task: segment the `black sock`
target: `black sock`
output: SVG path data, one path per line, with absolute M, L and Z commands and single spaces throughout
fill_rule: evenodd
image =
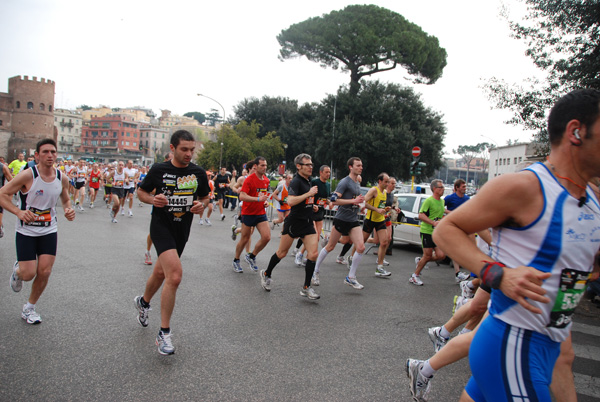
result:
M 256 257 L 253 253 L 249 253 L 249 257 L 253 259 L 257 258 Z
M 307 260 L 307 262 L 305 268 L 305 280 L 304 284 L 305 288 L 310 286 L 312 277 L 315 269 L 316 261 Z
M 163 328 L 161 327 L 160 331 L 164 334 L 169 334 L 170 332 L 170 328 Z
M 150 306 L 150 304 L 145 301 L 143 297 L 143 295 L 140 299 L 140 303 L 143 308 L 149 308 Z
M 238 258 L 234 258 L 234 260 L 232 261 L 236 262 L 240 262 L 240 259 Z
M 271 277 L 272 272 L 275 267 L 281 260 L 277 255 L 278 254 L 274 253 L 271 258 L 268 265 L 266 272 L 265 270 L 265 274 L 267 277 Z
M 303 243 L 303 242 L 302 238 L 299 238 L 296 245 L 296 249 L 300 249 Z
M 344 257 L 346 253 L 351 249 L 352 245 L 352 243 L 345 243 L 340 254 L 340 256 Z

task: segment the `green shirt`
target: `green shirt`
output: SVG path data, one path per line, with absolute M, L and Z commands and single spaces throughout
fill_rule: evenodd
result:
M 444 199 L 436 200 L 433 196 L 429 196 L 423 203 L 421 207 L 419 212 L 424 214 L 434 221 L 438 220 L 442 218 L 444 214 Z M 434 227 L 430 224 L 424 221 L 421 221 L 420 232 L 426 234 L 432 234 Z
M 20 161 L 17 159 L 15 160 L 13 160 L 8 166 L 12 171 L 12 175 L 15 176 L 18 174 L 27 163 L 27 161 Z

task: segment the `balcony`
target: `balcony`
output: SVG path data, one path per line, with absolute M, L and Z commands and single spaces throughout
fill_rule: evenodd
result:
M 67 122 L 61 121 L 60 124 L 61 127 L 65 127 L 72 128 L 74 127 L 74 124 L 71 122 Z

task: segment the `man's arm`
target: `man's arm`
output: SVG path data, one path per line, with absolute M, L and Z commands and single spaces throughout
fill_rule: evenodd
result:
M 241 201 L 246 202 L 266 202 L 268 197 L 266 194 L 261 192 L 257 197 L 251 196 L 249 196 L 246 192 L 242 191 L 240 191 L 239 198 Z
M 378 213 L 382 215 L 385 215 L 385 209 L 378 208 L 370 204 L 369 203 L 370 200 L 374 199 L 377 195 L 377 188 L 373 187 L 367 193 L 364 198 L 365 204 L 365 208 Z
M 493 180 L 484 186 L 476 197 L 462 207 L 457 209 L 440 222 L 433 234 L 434 242 L 439 246 L 457 263 L 479 276 L 482 268 L 491 258 L 479 250 L 467 235 L 510 222 L 514 225 L 523 227 L 534 221 L 543 210 L 544 201 L 539 182 L 533 173 L 524 171 L 519 173 L 503 175 Z M 538 309 L 527 303 L 526 298 L 545 303 L 549 302 L 548 298 L 543 296 L 546 292 L 540 285 L 551 275 L 529 267 L 522 266 L 518 267 L 503 268 L 500 289 L 505 295 L 516 301 L 525 308 L 536 313 L 542 312 Z
M 3 167 L 3 172 L 5 177 L 7 181 L 11 181 L 13 178 L 13 176 L 10 170 L 11 169 L 8 169 L 7 165 L 4 164 Z
M 75 217 L 75 210 L 72 208 L 71 201 L 68 191 L 69 187 L 69 182 L 67 176 L 61 173 L 61 178 L 62 190 L 60 196 L 61 202 L 63 207 L 64 213 L 65 218 L 70 221 L 73 221 Z
M 287 202 L 290 206 L 294 206 L 299 204 L 303 202 L 310 197 L 313 196 L 318 193 L 318 186 L 314 186 L 309 189 L 309 191 L 301 195 L 294 196 L 292 195 L 288 195 L 288 199 Z
M 27 191 L 30 186 L 33 179 L 33 174 L 31 169 L 28 169 L 26 173 L 16 175 L 13 179 L 0 188 L 0 204 L 5 210 L 10 212 L 15 215 L 21 220 L 25 222 L 31 222 L 35 219 L 35 215 L 30 210 L 22 210 L 20 209 L 12 203 L 12 197 L 20 190 Z

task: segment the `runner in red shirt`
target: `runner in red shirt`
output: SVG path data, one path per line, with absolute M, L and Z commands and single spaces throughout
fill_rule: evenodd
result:
M 240 255 L 246 244 L 249 241 L 252 227 L 256 227 L 260 234 L 261 238 L 256 244 L 253 251 L 245 256 L 245 260 L 248 262 L 249 266 L 254 272 L 258 272 L 255 259 L 257 254 L 267 245 L 271 238 L 271 234 L 265 209 L 267 202 L 270 182 L 266 175 L 267 163 L 264 157 L 259 156 L 255 159 L 256 165 L 256 172 L 248 176 L 244 181 L 239 196 L 239 200 L 243 202 L 242 206 L 241 215 L 242 228 L 240 241 L 236 245 L 235 257 L 233 261 L 233 268 L 235 272 L 239 273 L 243 272 L 240 263 Z
M 94 163 L 90 172 L 88 176 L 89 187 L 90 197 L 90 208 L 94 208 L 94 203 L 95 199 L 100 187 L 101 177 L 102 179 L 102 173 L 99 169 L 98 163 Z

